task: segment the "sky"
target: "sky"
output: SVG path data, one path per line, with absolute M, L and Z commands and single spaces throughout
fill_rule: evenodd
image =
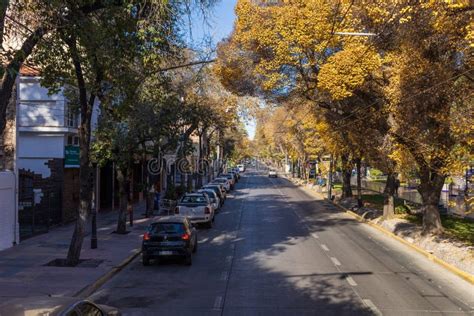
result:
M 229 36 L 232 31 L 235 18 L 234 8 L 236 4 L 237 0 L 220 0 L 213 8 L 206 19 L 198 12 L 193 12 L 191 15 L 191 28 L 188 24 L 187 37 L 187 41 L 190 46 L 196 49 L 209 50 L 209 45 L 204 45 L 210 40 L 211 44 L 210 47 L 213 48 L 223 39 Z M 246 122 L 246 128 L 250 138 L 253 139 L 255 132 L 255 121 Z

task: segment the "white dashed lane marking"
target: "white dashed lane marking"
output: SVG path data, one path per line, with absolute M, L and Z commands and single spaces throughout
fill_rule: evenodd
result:
M 337 258 L 333 257 L 330 258 L 333 263 L 337 266 L 340 266 L 341 264 L 338 260 Z
M 311 234 L 313 238 L 318 239 L 319 239 L 319 236 L 315 233 L 313 233 Z
M 357 286 L 357 284 L 352 277 L 348 276 L 346 276 L 346 279 L 348 283 L 352 286 Z
M 328 251 L 329 251 L 329 248 L 324 244 L 322 244 L 320 245 L 323 250 Z
M 369 308 L 370 308 L 372 312 L 376 315 L 382 315 L 381 311 L 380 311 L 370 299 L 362 299 L 363 303 Z

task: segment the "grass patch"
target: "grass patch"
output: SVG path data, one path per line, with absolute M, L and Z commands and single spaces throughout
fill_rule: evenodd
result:
M 370 207 L 377 208 L 375 209 L 383 210 L 384 200 L 384 196 L 381 194 L 362 194 L 362 199 L 364 203 L 368 203 Z M 395 208 L 403 207 L 404 205 L 403 200 L 398 198 L 394 198 Z
M 446 234 L 447 234 L 459 240 L 467 243 L 474 247 L 474 222 L 466 219 L 454 217 L 443 215 L 441 217 L 442 224 L 445 230 Z
M 441 219 L 445 234 L 455 239 L 465 243 L 470 246 L 474 246 L 474 222 L 470 220 L 445 215 L 441 215 Z M 410 222 L 420 226 L 422 225 L 422 216 L 418 216 L 407 214 L 401 214 L 396 217 L 407 220 Z

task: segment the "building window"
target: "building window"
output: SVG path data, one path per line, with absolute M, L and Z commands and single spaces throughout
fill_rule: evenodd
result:
M 78 115 L 76 110 L 71 108 L 68 108 L 67 123 L 67 127 L 77 128 L 79 124 L 78 121 Z
M 78 136 L 70 135 L 67 138 L 67 145 L 70 145 L 79 146 L 79 138 Z

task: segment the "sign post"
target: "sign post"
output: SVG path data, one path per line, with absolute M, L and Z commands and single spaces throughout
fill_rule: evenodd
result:
M 80 150 L 78 146 L 71 145 L 67 145 L 66 147 L 65 145 L 65 168 L 78 168 L 80 167 L 80 163 L 79 154 Z

